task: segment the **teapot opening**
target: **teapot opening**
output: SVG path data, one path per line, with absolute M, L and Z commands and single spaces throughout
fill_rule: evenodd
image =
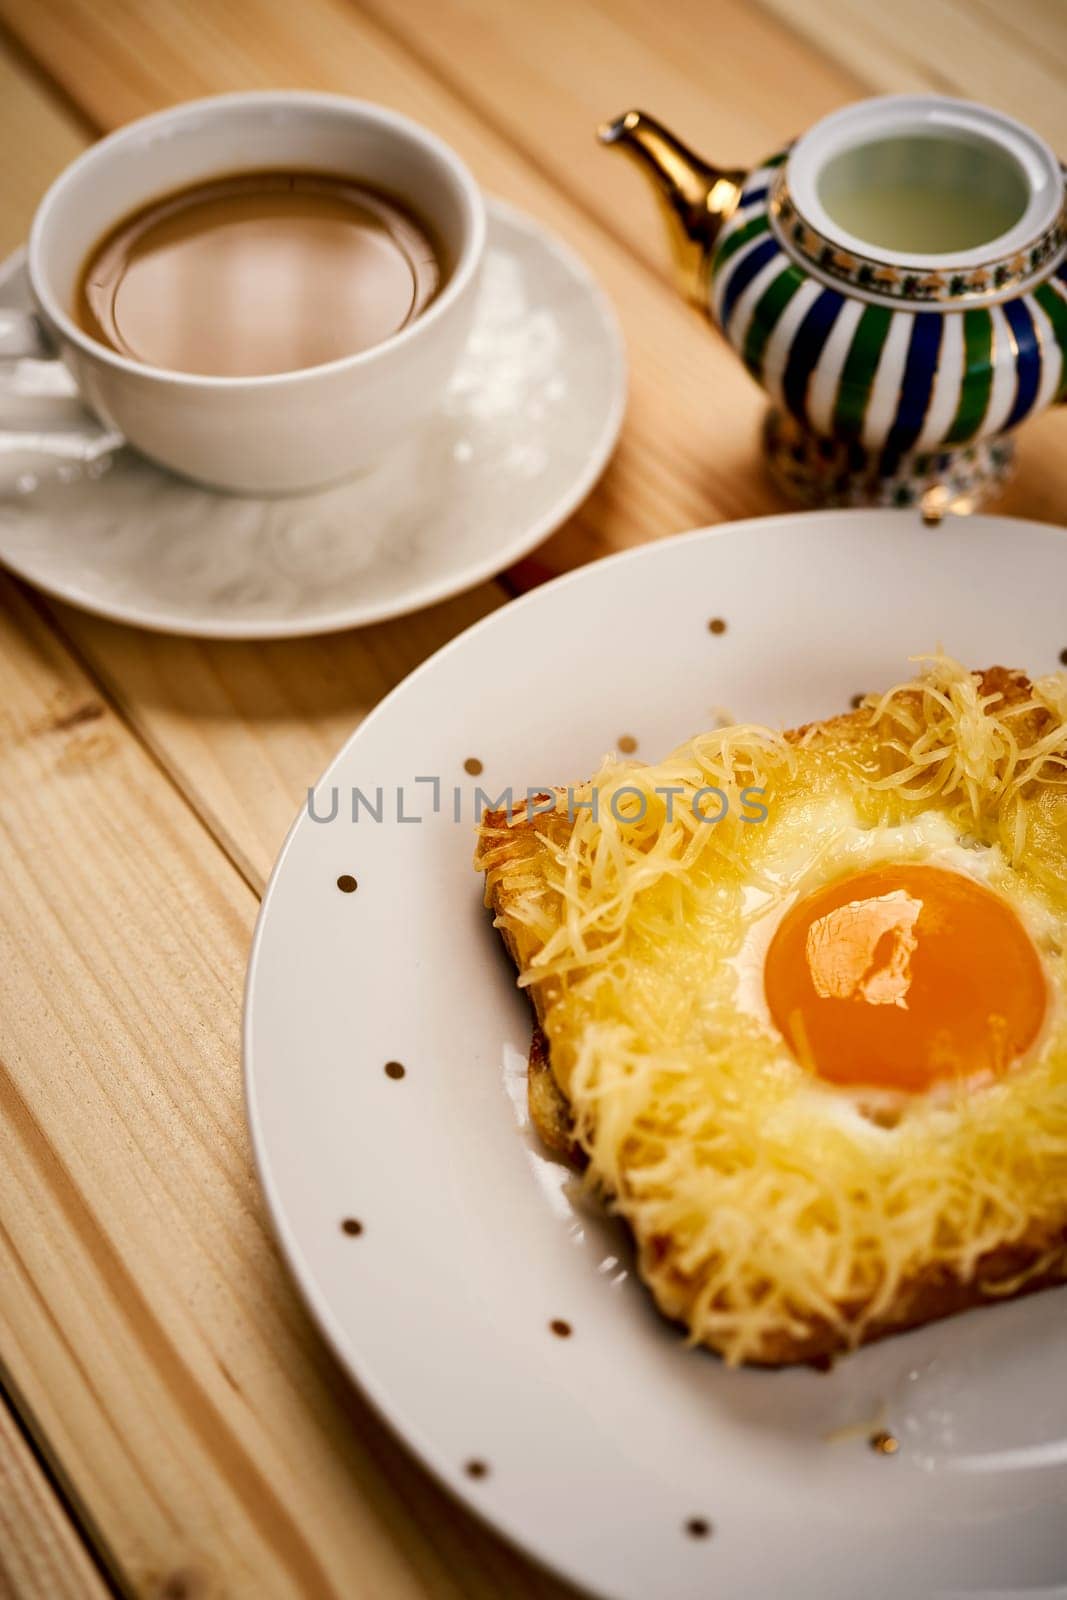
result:
M 784 178 L 797 216 L 826 245 L 895 267 L 916 270 L 970 269 L 1026 249 L 1056 224 L 1064 204 L 1064 178 L 1054 154 L 1036 133 L 999 112 L 942 95 L 884 96 L 852 104 L 823 119 L 800 138 L 790 153 Z
M 1026 174 L 1012 154 L 991 140 L 947 129 L 933 134 L 900 134 L 842 150 L 828 161 L 817 177 L 817 194 L 830 219 L 868 246 L 907 254 L 942 255 L 990 245 L 1008 232 L 1023 218 L 1030 195 Z

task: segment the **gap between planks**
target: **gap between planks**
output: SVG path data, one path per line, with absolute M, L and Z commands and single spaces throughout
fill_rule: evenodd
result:
M 26 1533 L 37 1505 L 44 1500 L 44 1516 L 54 1533 L 54 1540 L 33 1540 L 51 1546 L 43 1552 L 33 1551 L 20 1562 L 20 1572 L 5 1570 L 4 1550 L 0 1547 L 0 1594 L 4 1593 L 4 1581 L 11 1584 L 11 1600 L 33 1600 L 32 1591 L 20 1586 L 29 1560 L 39 1567 L 48 1562 L 49 1600 L 136 1600 L 134 1595 L 99 1528 L 95 1524 L 51 1448 L 31 1409 L 4 1363 L 0 1359 L 0 1450 L 15 1453 L 22 1459 L 22 1493 L 17 1493 L 18 1485 L 7 1485 L 0 1511 L 0 1526 L 5 1508 L 26 1524 Z M 20 1552 L 9 1550 L 8 1567 L 12 1567 Z

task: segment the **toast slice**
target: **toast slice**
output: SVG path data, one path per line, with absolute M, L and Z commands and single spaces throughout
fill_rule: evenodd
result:
M 998 1301 L 1063 1282 L 1067 1275 L 1067 1204 L 1028 1219 L 1027 1225 L 974 1254 L 965 1272 L 940 1260 L 914 1263 L 895 1284 L 890 1298 L 846 1296 L 823 1312 L 786 1306 L 783 1316 L 740 1338 L 721 1332 L 724 1320 L 703 1302 L 703 1263 L 695 1261 L 684 1240 L 643 1227 L 624 1164 L 609 1172 L 599 1160 L 588 1105 L 576 1116 L 563 1076 L 554 1069 L 553 1018 L 567 985 L 582 981 L 584 973 L 538 975 L 537 960 L 565 917 L 557 869 L 571 847 L 576 808 L 563 788 L 512 815 L 488 812 L 480 826 L 475 865 L 485 873 L 487 905 L 531 996 L 535 1017 L 528 1076 L 530 1118 L 545 1146 L 579 1168 L 592 1160 L 590 1175 L 634 1231 L 640 1272 L 664 1314 L 687 1325 L 692 1341 L 704 1343 L 730 1360 L 773 1366 L 803 1362 L 821 1365 L 846 1350 L 978 1305 Z M 1025 675 L 997 667 L 970 676 L 952 664 L 944 668 L 972 717 L 972 726 L 959 717 L 958 739 L 974 738 L 973 716 L 1010 718 L 1011 736 L 1020 750 L 1041 752 L 1027 780 L 1030 800 L 1062 801 L 1055 764 L 1067 765 L 1067 732 L 1057 690 L 1036 688 Z M 889 768 L 902 762 L 899 733 L 934 725 L 947 685 L 939 680 L 901 688 L 891 701 L 870 699 L 852 713 L 793 730 L 778 738 L 788 749 Z M 1067 1157 L 1067 1096 L 1062 1101 L 1062 1133 Z M 591 792 L 587 784 L 573 798 L 580 804 Z M 1060 818 L 1067 829 L 1067 805 Z

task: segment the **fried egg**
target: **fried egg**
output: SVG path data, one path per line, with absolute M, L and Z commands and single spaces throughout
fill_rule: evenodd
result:
M 591 1177 L 635 1232 L 640 1271 L 662 1309 L 731 1361 L 809 1360 L 938 1314 L 1067 1276 L 1067 693 L 1059 677 L 1034 683 L 998 668 L 979 675 L 937 656 L 918 678 L 842 717 L 784 736 L 763 728 L 726 728 L 696 739 L 655 768 L 610 760 L 588 788 L 598 804 L 485 831 L 480 852 L 490 900 L 540 1015 L 557 1084 L 569 1103 Z M 719 821 L 703 818 L 699 798 L 713 788 L 730 801 Z M 759 790 L 763 821 L 742 800 Z
M 781 875 L 782 893 L 752 896 L 758 915 L 746 925 L 734 965 L 736 1004 L 776 1032 L 816 1079 L 887 1103 L 944 1086 L 996 1077 L 1029 1054 L 1042 1031 L 1052 996 L 1051 968 L 1059 952 L 1057 914 L 1008 862 L 999 843 L 962 838 L 948 817 L 933 809 L 903 824 L 864 828 L 854 813 L 833 807 L 833 843 L 815 866 Z

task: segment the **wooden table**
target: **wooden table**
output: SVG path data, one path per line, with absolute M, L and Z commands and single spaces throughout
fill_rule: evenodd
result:
M 97 621 L 0 578 L 0 938 L 0 1594 L 39 1598 L 131 1594 L 177 1600 L 217 1597 L 551 1597 L 568 1591 L 505 1547 L 435 1487 L 346 1382 L 315 1333 L 279 1259 L 253 1174 L 241 1103 L 238 1033 L 242 978 L 259 894 L 300 797 L 356 723 L 417 662 L 522 585 L 610 550 L 703 523 L 778 509 L 756 457 L 761 398 L 736 361 L 674 294 L 652 199 L 627 165 L 600 152 L 591 135 L 597 120 L 637 102 L 658 113 L 715 159 L 742 166 L 846 99 L 874 91 L 934 88 L 985 98 L 1030 121 L 1067 154 L 1067 8 L 1052 0 L 910 0 L 876 8 L 860 0 L 361 0 L 0 0 L 0 227 L 4 249 L 18 245 L 46 183 L 95 135 L 179 99 L 240 87 L 313 86 L 384 101 L 430 124 L 461 151 L 485 186 L 539 217 L 581 252 L 618 305 L 633 367 L 629 417 L 615 461 L 585 507 L 517 573 L 429 611 L 357 633 L 303 642 L 238 646 L 161 638 Z M 1019 473 L 1001 508 L 1045 520 L 1067 521 L 1065 419 L 1051 416 L 1025 428 Z

